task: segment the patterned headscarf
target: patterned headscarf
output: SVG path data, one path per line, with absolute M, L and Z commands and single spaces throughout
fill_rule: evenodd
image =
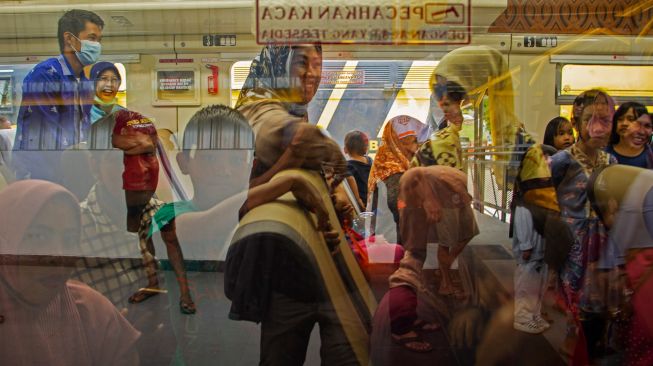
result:
M 368 182 L 368 196 L 372 194 L 376 187 L 377 181 L 382 181 L 395 174 L 405 172 L 410 167 L 410 163 L 401 146 L 401 139 L 411 136 L 418 136 L 425 126 L 422 122 L 410 116 L 403 115 L 392 118 L 385 126 L 382 138 L 382 144 L 379 148 L 372 166 Z
M 240 92 L 238 100 L 235 107 L 237 109 L 243 105 L 255 100 L 268 99 L 273 99 L 285 102 L 289 101 L 289 89 L 291 85 L 290 74 L 291 64 L 294 52 L 303 47 L 314 47 L 322 57 L 322 49 L 320 45 L 310 46 L 283 46 L 269 45 L 264 47 L 259 55 L 252 62 L 248 76 Z M 295 103 L 287 103 L 288 110 L 295 115 L 302 116 L 306 114 L 305 106 L 302 106 Z

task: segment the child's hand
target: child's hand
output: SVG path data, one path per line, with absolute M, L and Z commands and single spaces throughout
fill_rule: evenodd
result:
M 530 258 L 532 254 L 532 249 L 528 250 L 526 250 L 522 251 L 522 258 L 524 261 L 528 261 Z

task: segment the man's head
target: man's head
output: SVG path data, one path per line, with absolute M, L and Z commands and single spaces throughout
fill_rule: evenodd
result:
M 99 42 L 101 41 L 104 22 L 97 14 L 89 11 L 77 9 L 74 9 L 67 12 L 59 19 L 57 35 L 59 44 L 60 51 L 63 55 L 66 51 L 73 52 L 81 52 L 82 48 L 82 41 Z
M 200 110 L 191 118 L 184 131 L 182 146 L 182 151 L 176 156 L 181 172 L 190 176 L 195 194 L 204 197 L 210 196 L 214 204 L 229 196 L 239 192 L 247 187 L 247 180 L 249 160 L 254 144 L 253 133 L 246 120 L 238 111 L 223 105 L 211 105 Z
M 368 136 L 362 131 L 354 130 L 346 134 L 344 142 L 345 146 L 344 145 L 345 152 L 350 156 L 356 155 L 357 156 L 365 156 L 368 150 L 369 140 Z

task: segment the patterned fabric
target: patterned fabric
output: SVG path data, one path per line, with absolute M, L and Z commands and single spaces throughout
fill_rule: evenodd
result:
M 453 167 L 464 172 L 466 171 L 462 157 L 462 149 L 460 143 L 460 139 L 459 135 L 460 127 L 452 124 L 449 126 L 436 132 L 434 138 L 423 143 L 411 162 L 411 166 L 429 166 L 436 165 Z
M 594 162 L 576 144 L 568 149 L 559 152 L 553 156 L 551 166 L 553 180 L 555 185 L 562 218 L 567 224 L 576 239 L 572 246 L 566 262 L 561 273 L 561 279 L 567 304 L 572 311 L 577 314 L 580 307 L 591 312 L 602 305 L 595 299 L 596 281 L 594 274 L 601 265 L 606 263 L 599 263 L 600 252 L 604 251 L 608 243 L 606 229 L 596 213 L 592 208 L 588 199 L 588 185 L 591 174 L 596 169 L 616 163 L 615 158 L 600 150 Z
M 82 214 L 82 260 L 71 277 L 88 285 L 104 295 L 117 307 L 127 306 L 127 300 L 134 290 L 134 285 L 142 278 L 140 266 L 135 266 L 132 258 L 135 248 L 139 248 L 144 261 L 143 265 L 153 262 L 154 258 L 146 249 L 147 238 L 140 238 L 136 234 L 127 232 L 123 227 L 124 223 L 117 224 L 104 212 L 97 199 L 97 192 L 100 186 L 94 185 L 86 199 L 80 203 Z M 153 216 L 162 202 L 152 198 L 147 207 L 141 219 L 141 227 L 138 233 L 147 233 Z
M 391 119 L 386 125 L 382 137 L 382 144 L 379 148 L 372 165 L 368 182 L 368 203 L 370 197 L 376 188 L 378 181 L 384 181 L 389 177 L 396 174 L 402 173 L 410 167 L 410 163 L 397 131 L 403 132 L 403 138 L 410 136 L 416 136 L 425 126 L 415 118 L 407 122 L 404 116 L 398 116 Z M 404 124 L 409 123 L 413 126 L 409 129 Z M 411 130 L 414 134 L 406 133 Z
M 558 1 L 526 0 L 508 0 L 502 14 L 494 20 L 489 29 L 490 33 L 562 34 L 584 34 L 601 30 L 601 34 L 637 36 L 649 31 L 647 19 L 653 19 L 653 9 L 645 6 L 640 0 L 622 0 L 617 2 L 610 0 L 562 0 Z M 631 16 L 621 16 L 617 9 L 633 9 Z

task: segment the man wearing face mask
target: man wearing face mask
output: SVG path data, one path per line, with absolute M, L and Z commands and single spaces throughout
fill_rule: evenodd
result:
M 48 59 L 36 65 L 24 78 L 22 100 L 17 121 L 17 132 L 14 147 L 14 167 L 17 179 L 41 179 L 58 182 L 61 178 L 59 170 L 61 151 L 86 140 L 86 136 L 90 125 L 90 111 L 93 104 L 89 99 L 93 92 L 88 87 L 89 83 L 83 72 L 83 67 L 95 63 L 102 52 L 100 43 L 104 22 L 98 15 L 90 11 L 74 9 L 67 12 L 59 19 L 57 33 L 61 54 L 57 57 Z

